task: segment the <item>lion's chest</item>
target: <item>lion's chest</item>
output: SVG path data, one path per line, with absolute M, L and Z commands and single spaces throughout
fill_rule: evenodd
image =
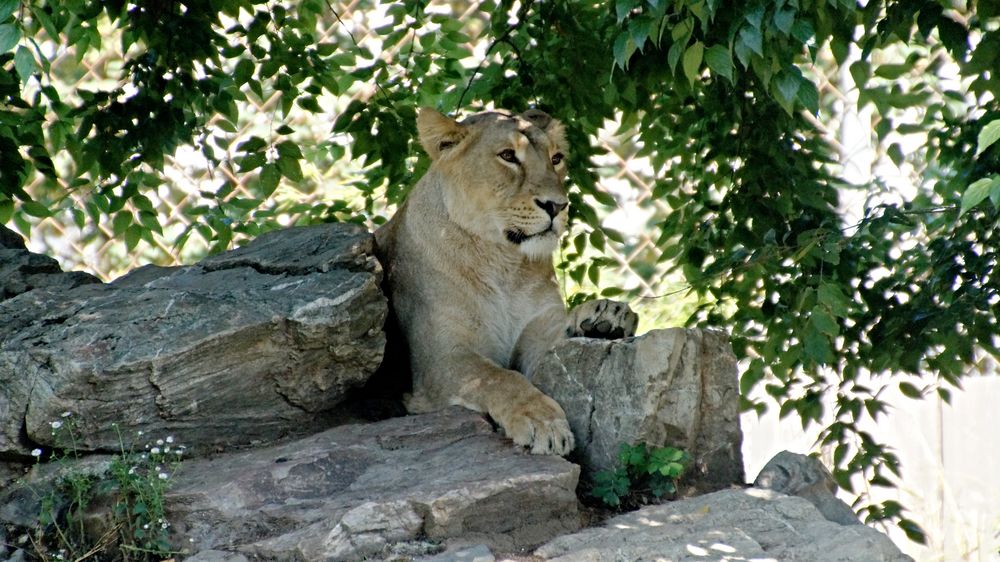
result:
M 495 293 L 480 301 L 477 307 L 477 316 L 482 330 L 480 340 L 481 353 L 504 367 L 510 367 L 517 342 L 526 326 L 541 309 L 545 308 L 536 295 L 511 289 L 502 293 Z

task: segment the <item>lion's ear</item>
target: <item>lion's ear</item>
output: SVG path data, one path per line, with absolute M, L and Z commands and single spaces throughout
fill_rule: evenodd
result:
M 442 152 L 459 143 L 466 136 L 466 130 L 460 124 L 437 111 L 428 107 L 423 107 L 418 110 L 416 123 L 420 141 L 424 149 L 432 160 L 436 160 Z
M 529 121 L 542 130 L 559 146 L 565 146 L 565 128 L 561 122 L 543 111 L 536 109 L 529 109 L 520 115 L 521 118 Z

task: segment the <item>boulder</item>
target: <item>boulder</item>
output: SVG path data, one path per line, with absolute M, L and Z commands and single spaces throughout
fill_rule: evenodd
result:
M 727 336 L 720 332 L 677 328 L 652 331 L 642 336 L 620 340 L 573 338 L 559 344 L 543 359 L 530 379 L 536 386 L 559 403 L 565 411 L 577 442 L 576 457 L 587 475 L 615 467 L 621 443 L 645 442 L 652 446 L 671 446 L 684 449 L 692 455 L 693 461 L 681 484 L 682 495 L 718 490 L 744 481 L 739 420 L 738 380 L 735 361 Z
M 836 497 L 837 485 L 829 471 L 819 459 L 786 451 L 779 453 L 767 463 L 754 481 L 754 486 L 804 498 L 815 506 L 828 520 L 844 525 L 860 525 L 861 523 L 849 505 Z
M 65 446 L 66 430 L 54 432 L 50 424 L 72 411 L 77 451 L 114 451 L 132 442 L 134 430 L 174 436 L 197 453 L 305 433 L 330 424 L 322 417 L 343 401 L 348 391 L 364 383 L 381 362 L 384 345 L 382 329 L 387 303 L 379 288 L 381 269 L 372 254 L 373 236 L 355 225 L 333 224 L 268 232 L 239 250 L 215 256 L 189 267 L 144 267 L 110 284 L 89 284 L 75 287 L 37 288 L 0 302 L 0 453 L 25 456 L 30 445 Z M 120 436 L 113 423 L 131 429 Z
M 829 521 L 810 503 L 804 499 L 771 491 L 750 488 L 724 490 L 701 496 L 644 508 L 606 521 L 602 526 L 557 538 L 535 550 L 534 555 L 543 560 L 563 562 L 615 562 L 623 560 L 670 560 L 674 562 L 700 562 L 706 560 L 779 560 L 821 562 L 912 562 L 886 536 L 874 529 L 860 525 L 842 525 Z
M 63 272 L 55 259 L 27 251 L 24 241 L 18 234 L 0 225 L 0 301 L 4 300 L 35 289 L 46 289 L 54 291 L 69 290 L 82 285 L 100 283 L 98 278 L 84 272 Z
M 575 491 L 579 468 L 559 457 L 530 455 L 498 435 L 481 415 L 457 407 L 443 412 L 392 419 L 364 425 L 345 425 L 284 445 L 186 462 L 167 498 L 169 518 L 181 544 L 195 551 L 220 550 L 246 555 L 251 559 L 284 560 L 356 560 L 374 558 L 408 542 L 423 540 L 441 541 L 458 536 L 507 551 L 537 544 L 580 527 Z

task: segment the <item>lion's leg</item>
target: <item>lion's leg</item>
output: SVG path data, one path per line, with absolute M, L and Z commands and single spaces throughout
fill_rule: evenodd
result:
M 472 352 L 454 354 L 438 363 L 451 371 L 451 376 L 442 377 L 441 381 L 453 381 L 451 387 L 446 389 L 439 388 L 429 389 L 430 393 L 446 397 L 449 404 L 460 405 L 490 415 L 503 430 L 506 435 L 518 444 L 529 448 L 532 453 L 565 455 L 571 451 L 574 445 L 573 438 L 564 411 L 556 402 L 537 389 L 519 372 L 502 368 L 492 361 Z M 434 385 L 434 375 L 423 378 L 423 383 Z

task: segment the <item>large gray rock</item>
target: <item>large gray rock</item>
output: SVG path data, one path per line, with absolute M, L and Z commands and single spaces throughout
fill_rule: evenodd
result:
M 0 453 L 26 453 L 29 441 L 48 446 L 62 446 L 49 424 L 67 411 L 73 412 L 78 436 L 75 445 L 80 450 L 117 450 L 120 444 L 113 422 L 131 429 L 123 435 L 128 446 L 135 429 L 161 434 L 170 433 L 197 452 L 299 434 L 328 424 L 321 416 L 343 401 L 348 390 L 364 383 L 380 363 L 384 346 L 383 326 L 387 303 L 379 288 L 381 270 L 372 254 L 372 235 L 354 225 L 323 225 L 266 233 L 240 250 L 209 258 L 197 266 L 169 268 L 144 267 L 115 282 L 57 290 L 34 289 L 0 303 Z
M 481 415 L 459 408 L 437 413 L 393 419 L 366 425 L 347 425 L 280 446 L 184 463 L 177 484 L 167 495 L 168 514 L 183 547 L 199 550 L 220 550 L 242 553 L 253 559 L 316 561 L 359 560 L 389 552 L 395 544 L 421 539 L 442 540 L 458 536 L 507 551 L 537 544 L 580 527 L 575 491 L 579 468 L 558 457 L 529 455 L 496 434 Z
M 700 562 L 708 560 L 751 560 L 821 562 L 904 562 L 913 560 L 905 555 L 884 535 L 874 529 L 859 525 L 843 526 L 825 519 L 812 504 L 801 498 L 758 489 L 733 489 L 649 507 L 608 520 L 603 526 L 560 537 L 538 548 L 533 554 L 544 560 L 563 562 L 608 562 L 648 560 L 669 560 L 673 562 Z
M 844 525 L 861 525 L 854 511 L 843 501 L 836 497 L 837 485 L 829 471 L 819 459 L 786 451 L 782 451 L 769 461 L 755 479 L 754 486 L 804 498 L 815 506 L 828 520 Z
M 86 284 L 100 283 L 99 279 L 84 272 L 63 272 L 55 259 L 27 251 L 24 241 L 18 234 L 0 225 L 0 301 L 4 300 L 35 289 L 46 289 L 56 291 L 68 290 Z
M 586 474 L 615 467 L 620 444 L 643 441 L 652 446 L 672 446 L 686 449 L 694 459 L 681 485 L 682 494 L 700 493 L 724 488 L 744 481 L 741 447 L 742 436 L 739 425 L 738 382 L 735 360 L 727 336 L 719 332 L 676 328 L 652 331 L 642 336 L 623 340 L 569 339 L 555 347 L 543 360 L 532 376 L 532 382 L 563 407 L 575 436 L 579 458 Z

